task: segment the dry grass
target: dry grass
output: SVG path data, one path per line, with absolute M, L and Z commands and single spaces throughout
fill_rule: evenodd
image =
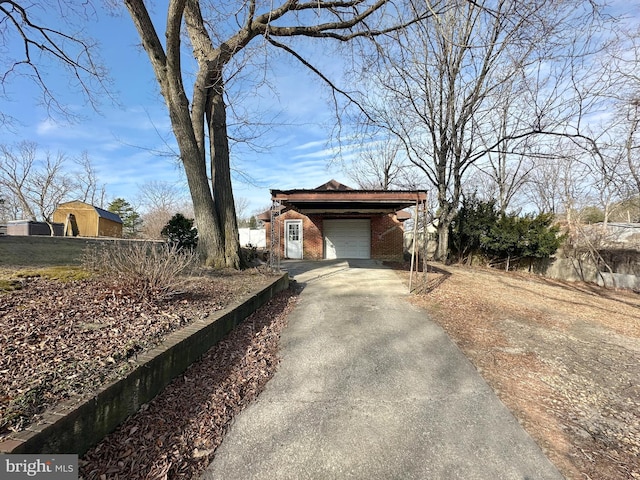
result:
M 521 273 L 508 273 L 485 269 L 439 266 L 428 273 L 425 291 L 414 298 L 452 337 L 504 402 L 568 479 L 640 479 L 640 296 L 631 292 L 607 290 L 593 285 L 561 282 Z

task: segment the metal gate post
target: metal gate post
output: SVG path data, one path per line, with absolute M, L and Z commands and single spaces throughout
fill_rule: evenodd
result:
M 280 203 L 273 199 L 271 207 L 270 237 L 269 268 L 271 272 L 280 272 L 281 232 L 279 219 L 281 208 Z

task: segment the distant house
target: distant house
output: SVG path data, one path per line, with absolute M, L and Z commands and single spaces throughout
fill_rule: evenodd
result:
M 53 221 L 64 224 L 64 236 L 70 236 L 95 237 L 122 237 L 123 229 L 123 223 L 119 215 L 80 201 L 73 201 L 60 204 L 53 214 Z
M 274 254 L 284 258 L 313 260 L 351 258 L 387 260 L 403 260 L 403 222 L 410 217 L 404 210 L 426 200 L 426 192 L 420 191 L 356 190 L 332 180 L 314 189 L 271 190 L 275 216 L 268 211 L 258 217 L 267 224 L 267 244 L 275 248 Z M 271 230 L 279 233 L 279 238 L 271 239 Z M 272 228 L 272 218 L 275 223 Z
M 617 250 L 623 250 L 640 252 L 640 223 L 608 222 L 610 223 L 597 223 L 581 226 L 581 235 L 575 241 L 577 246 L 583 248 L 595 248 L 599 250 L 606 250 L 610 251 Z

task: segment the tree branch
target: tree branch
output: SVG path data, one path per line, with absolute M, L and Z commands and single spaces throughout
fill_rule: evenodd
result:
M 96 45 L 76 33 L 66 33 L 58 29 L 50 28 L 35 21 L 32 12 L 30 12 L 15 0 L 1 0 L 0 5 L 0 22 L 4 24 L 6 29 L 16 34 L 22 43 L 22 59 L 4 58 L 3 70 L 0 74 L 0 82 L 4 88 L 11 76 L 20 74 L 21 67 L 25 66 L 33 72 L 29 76 L 42 92 L 44 103 L 51 112 L 56 111 L 70 118 L 74 117 L 66 105 L 58 101 L 54 92 L 47 86 L 47 82 L 35 60 L 33 53 L 37 51 L 66 68 L 77 81 L 77 86 L 96 111 L 100 102 L 98 91 L 110 97 L 107 72 L 97 60 L 95 52 Z M 61 0 L 58 5 L 72 9 L 71 5 Z
M 331 22 L 310 26 L 297 25 L 288 27 L 274 26 L 268 13 L 260 17 L 254 23 L 253 28 L 265 35 L 281 37 L 304 36 L 318 38 L 330 38 L 342 41 L 347 41 L 361 37 L 371 38 L 388 34 L 403 29 L 428 18 L 433 14 L 429 10 L 413 16 L 408 20 L 391 26 L 387 28 L 375 30 L 368 27 L 365 20 L 384 6 L 389 0 L 379 0 L 361 13 L 354 15 L 349 19 L 335 22 Z M 298 5 L 290 10 L 300 10 L 310 8 L 331 10 L 334 3 L 343 6 L 357 6 L 365 1 L 359 0 L 352 2 L 321 2 Z M 363 25 L 365 29 L 347 34 L 336 33 L 338 31 L 346 31 L 359 24 Z

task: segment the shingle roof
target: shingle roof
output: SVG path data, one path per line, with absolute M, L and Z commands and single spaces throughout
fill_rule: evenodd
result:
M 120 223 L 122 224 L 123 222 L 119 215 L 115 213 L 93 206 L 93 207 L 96 211 L 100 217 L 108 219 L 115 222 Z

